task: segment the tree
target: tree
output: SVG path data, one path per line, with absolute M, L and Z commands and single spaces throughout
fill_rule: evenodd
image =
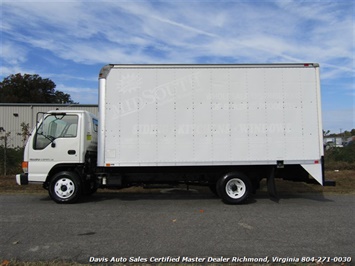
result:
M 54 82 L 49 79 L 44 79 L 38 75 L 24 74 L 18 73 L 18 74 L 7 76 L 9 77 L 4 78 L 2 82 L 0 82 L 0 102 L 3 103 L 72 103 L 70 104 L 76 103 L 72 100 L 70 95 L 60 91 L 56 91 L 55 88 L 56 86 Z
M 327 131 L 323 130 L 323 137 L 327 137 L 330 133 L 330 130 L 325 130 Z
M 7 156 L 8 148 L 8 140 L 11 134 L 11 132 L 5 132 L 4 130 L 0 131 L 4 133 L 4 134 L 0 136 L 0 140 L 3 141 L 3 172 L 5 176 L 7 173 L 7 164 L 8 164 L 7 160 L 8 154 Z
M 18 133 L 16 134 L 22 137 L 23 147 L 25 147 L 26 143 L 28 138 L 31 134 L 29 123 L 22 122 L 21 125 L 21 133 Z

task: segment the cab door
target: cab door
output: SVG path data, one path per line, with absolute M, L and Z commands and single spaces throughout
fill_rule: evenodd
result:
M 44 182 L 46 179 L 48 174 L 52 167 L 58 164 L 76 164 L 81 162 L 82 158 L 81 154 L 80 135 L 81 135 L 80 118 L 79 114 L 67 114 L 63 113 L 57 114 L 52 114 L 45 116 L 40 126 L 38 127 L 32 140 L 32 147 L 29 151 L 29 163 L 28 167 L 29 181 L 33 181 Z

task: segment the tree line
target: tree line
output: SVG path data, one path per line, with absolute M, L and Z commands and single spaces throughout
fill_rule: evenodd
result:
M 0 103 L 45 103 L 68 104 L 75 104 L 70 95 L 59 90 L 55 90 L 56 84 L 51 80 L 47 78 L 43 78 L 36 74 L 25 74 L 17 73 L 4 78 L 0 83 Z

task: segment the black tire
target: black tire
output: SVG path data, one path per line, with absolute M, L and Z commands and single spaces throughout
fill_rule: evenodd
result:
M 250 180 L 247 176 L 242 173 L 238 172 L 233 172 L 227 174 L 218 180 L 217 185 L 217 191 L 219 196 L 221 197 L 223 202 L 229 204 L 241 204 L 246 203 L 249 197 L 253 190 L 252 184 Z
M 77 174 L 73 172 L 67 171 L 62 171 L 53 176 L 54 177 L 50 180 L 49 189 L 49 194 L 52 200 L 53 200 L 57 203 L 74 203 L 78 201 L 82 194 L 81 180 Z

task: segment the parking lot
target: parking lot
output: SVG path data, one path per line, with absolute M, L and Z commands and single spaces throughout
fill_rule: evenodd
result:
M 278 203 L 269 199 L 266 194 L 260 193 L 246 205 L 226 205 L 206 190 L 193 189 L 189 190 L 168 190 L 149 193 L 108 193 L 99 192 L 81 203 L 72 205 L 59 205 L 52 202 L 46 194 L 0 194 L 1 217 L 0 222 L 1 233 L 0 246 L 0 258 L 27 261 L 67 260 L 85 263 L 96 262 L 100 259 L 126 259 L 141 260 L 154 258 L 162 260 L 168 258 L 173 259 L 179 257 L 212 259 L 235 258 L 271 258 L 333 257 L 343 256 L 355 258 L 354 244 L 355 204 L 355 194 L 333 195 L 295 193 L 291 195 L 282 194 Z

